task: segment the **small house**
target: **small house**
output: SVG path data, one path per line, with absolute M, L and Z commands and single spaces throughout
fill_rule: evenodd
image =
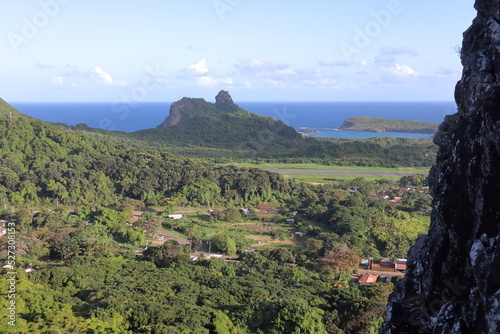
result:
M 395 269 L 399 271 L 405 272 L 407 267 L 407 260 L 405 259 L 397 259 L 395 265 Z
M 0 228 L 0 236 L 3 236 L 7 234 L 7 229 L 5 228 Z
M 368 274 L 364 274 L 366 275 L 362 275 L 358 280 L 358 283 L 363 284 L 370 284 L 377 283 L 378 277 L 379 276 Z
M 295 236 L 302 237 L 306 235 L 306 233 L 300 232 L 295 232 Z
M 183 217 L 183 215 L 181 214 L 172 214 L 167 216 L 169 217 L 167 218 L 175 220 L 182 219 Z
M 286 219 L 286 222 L 290 224 L 295 224 L 295 219 L 289 218 L 291 219 Z
M 368 269 L 373 270 L 379 271 L 396 272 L 395 265 L 386 259 L 385 259 L 381 261 L 374 261 L 373 259 L 369 261 L 369 264 Z

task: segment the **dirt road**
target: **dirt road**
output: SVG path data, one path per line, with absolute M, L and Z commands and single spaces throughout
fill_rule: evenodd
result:
M 422 174 L 426 175 L 428 173 L 420 173 L 398 172 L 381 172 L 359 171 L 343 171 L 321 170 L 311 170 L 289 169 L 264 169 L 267 171 L 283 174 L 301 174 L 324 175 L 348 175 L 371 176 L 397 176 L 422 175 Z

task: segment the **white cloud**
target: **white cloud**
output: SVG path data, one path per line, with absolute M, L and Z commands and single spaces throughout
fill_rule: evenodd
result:
M 191 69 L 200 74 L 204 74 L 208 72 L 209 71 L 206 64 L 206 59 L 203 59 L 198 62 L 198 63 L 188 66 L 189 69 Z
M 61 76 L 56 75 L 52 75 L 50 78 L 53 84 L 58 85 L 63 85 L 64 83 L 64 78 Z
M 105 71 L 100 67 L 96 66 L 91 72 L 96 78 L 98 78 L 104 83 L 108 85 L 113 85 L 113 79 L 109 73 Z
M 219 85 L 229 85 L 233 84 L 233 80 L 230 78 L 216 78 L 209 76 L 201 76 L 203 77 L 198 77 L 196 80 L 197 84 L 204 87 L 213 87 Z
M 97 65 L 91 72 L 90 71 L 92 77 L 98 80 L 107 85 L 125 86 L 127 83 L 124 81 L 115 81 L 110 74 Z
M 411 66 L 399 64 L 394 57 L 388 57 L 386 58 L 375 58 L 375 65 L 378 70 L 381 77 L 382 81 L 390 83 L 399 83 L 412 81 L 423 76 L 410 67 Z
M 418 73 L 417 73 L 410 67 L 406 65 L 400 65 L 396 63 L 394 66 L 387 69 L 392 75 L 399 76 L 404 76 L 402 77 L 409 76 L 418 76 Z

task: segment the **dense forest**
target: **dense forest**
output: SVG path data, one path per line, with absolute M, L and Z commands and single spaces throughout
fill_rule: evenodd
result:
M 23 115 L 3 103 L 0 108 L 0 219 L 7 224 L 9 235 L 1 237 L 2 258 L 12 260 L 17 268 L 2 268 L 0 290 L 5 297 L 15 291 L 13 298 L 2 299 L 0 331 L 11 333 L 373 333 L 381 323 L 388 294 L 392 291 L 392 283 L 361 285 L 351 283 L 353 270 L 358 266 L 360 257 L 401 259 L 418 236 L 426 232 L 431 198 L 427 193 L 425 176 L 404 177 L 399 183 L 387 180 L 367 181 L 363 179 L 320 185 L 303 183 L 258 169 L 216 165 L 159 151 L 140 149 L 112 140 L 104 141 L 105 135 L 90 135 L 75 128 L 49 124 Z M 220 259 L 204 260 L 208 248 L 226 256 Z M 8 309 L 15 300 L 15 327 L 9 324 Z M 177 221 L 167 218 L 175 211 L 190 212 Z M 162 232 L 178 236 L 176 240 L 163 240 L 159 236 Z M 385 200 L 382 196 L 405 199 L 401 203 Z M 6 284 L 14 269 L 15 283 Z M 9 256 L 14 242 L 14 260 Z M 142 215 L 133 219 L 138 210 Z
M 89 128 L 84 124 L 68 127 L 63 125 L 59 126 L 88 134 L 106 141 L 111 141 L 147 150 L 152 149 L 186 157 L 198 158 L 214 163 L 259 162 L 297 163 L 316 163 L 326 165 L 387 167 L 430 167 L 435 159 L 437 148 L 432 142 L 431 138 L 414 139 L 406 138 L 373 138 L 361 140 L 329 138 L 318 138 L 303 136 L 290 127 L 269 117 L 242 113 L 232 113 L 192 118 L 175 126 L 143 130 L 131 133 L 118 132 Z

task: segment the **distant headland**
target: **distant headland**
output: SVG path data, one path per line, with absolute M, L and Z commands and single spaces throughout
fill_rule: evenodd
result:
M 378 132 L 400 132 L 411 133 L 432 134 L 436 134 L 439 125 L 440 124 L 420 121 L 398 120 L 372 117 L 356 116 L 357 117 L 352 117 L 345 120 L 339 129 L 349 131 Z

